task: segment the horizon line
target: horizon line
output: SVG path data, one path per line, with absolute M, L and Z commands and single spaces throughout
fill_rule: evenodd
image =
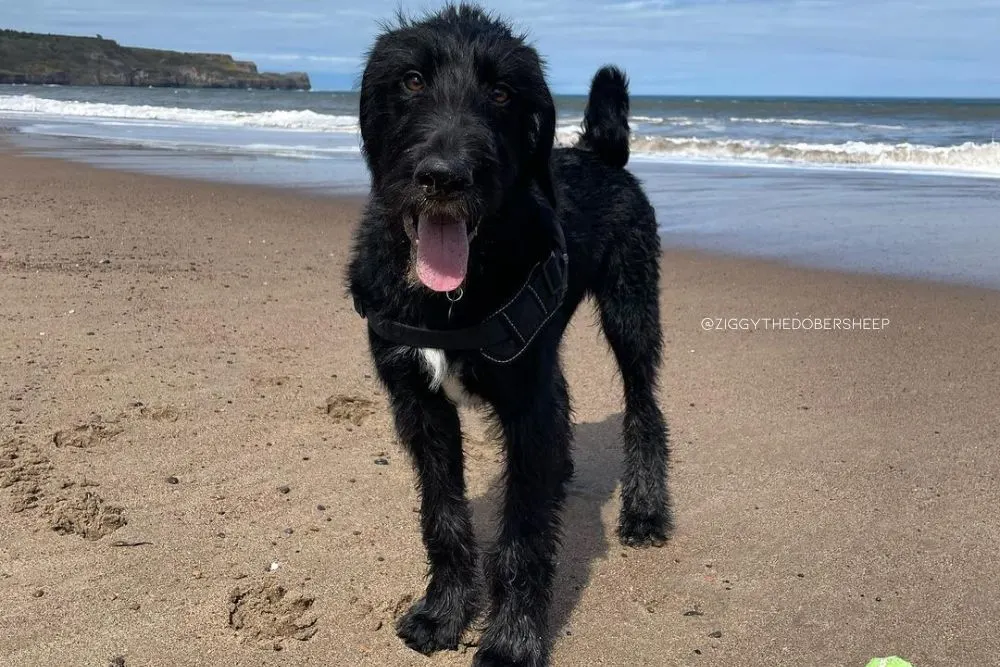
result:
M 695 94 L 689 93 L 630 93 L 630 99 L 646 98 L 691 99 L 695 98 L 714 99 L 759 99 L 763 100 L 784 99 L 815 100 L 878 100 L 911 101 L 943 100 L 950 101 L 1000 102 L 1000 96 L 981 96 L 916 95 L 910 94 L 888 95 L 830 94 L 819 95 L 813 94 L 781 93 L 777 94 L 762 93 L 744 94 L 714 93 Z M 360 94 L 356 89 L 313 88 L 308 93 L 329 93 Z M 588 92 L 570 93 L 553 90 L 553 95 L 568 97 L 588 97 Z

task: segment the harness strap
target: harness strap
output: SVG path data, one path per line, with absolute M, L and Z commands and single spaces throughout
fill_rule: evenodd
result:
M 501 322 L 491 318 L 476 326 L 451 330 L 422 328 L 383 318 L 375 313 L 367 313 L 368 324 L 378 335 L 391 341 L 413 347 L 442 349 L 447 350 L 473 350 L 499 343 L 506 339 L 508 335 Z M 355 307 L 364 318 L 366 316 L 355 299 Z

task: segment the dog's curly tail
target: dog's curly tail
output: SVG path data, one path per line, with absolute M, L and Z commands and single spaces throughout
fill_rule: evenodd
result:
M 583 132 L 577 147 L 595 152 L 602 161 L 613 167 L 622 168 L 628 163 L 630 131 L 628 118 L 630 106 L 628 88 L 628 80 L 624 72 L 615 66 L 605 66 L 600 69 L 593 78 L 583 122 Z

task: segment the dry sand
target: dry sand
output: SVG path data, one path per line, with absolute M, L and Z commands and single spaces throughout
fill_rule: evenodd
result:
M 362 322 L 345 299 L 341 276 L 359 202 L 118 173 L 48 160 L 0 156 L 0 664 L 72 666 L 389 665 L 469 665 L 473 649 L 425 658 L 406 649 L 392 632 L 393 617 L 421 592 L 424 565 L 411 470 L 394 439 L 382 392 L 371 376 Z M 663 257 L 663 315 L 667 341 L 662 404 L 672 428 L 672 482 L 679 528 L 664 549 L 627 551 L 613 540 L 619 464 L 620 390 L 613 363 L 586 307 L 574 321 L 563 349 L 576 409 L 577 478 L 572 484 L 554 609 L 555 665 L 863 665 L 871 656 L 900 654 L 919 666 L 1000 664 L 998 393 L 1000 292 L 788 268 L 766 263 L 669 250 Z M 702 317 L 886 317 L 891 323 L 881 331 L 702 331 Z M 468 475 L 479 531 L 488 538 L 498 456 L 475 413 L 467 413 Z

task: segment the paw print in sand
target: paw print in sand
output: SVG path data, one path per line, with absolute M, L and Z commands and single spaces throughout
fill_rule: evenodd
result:
M 293 592 L 276 583 L 264 582 L 233 589 L 229 598 L 229 627 L 235 630 L 247 641 L 277 644 L 287 639 L 305 641 L 311 639 L 317 631 L 317 617 L 311 610 L 316 598 L 301 592 Z
M 53 436 L 53 442 L 58 448 L 69 447 L 83 449 L 87 449 L 103 442 L 109 440 L 122 433 L 124 429 L 113 422 L 106 422 L 98 416 L 88 422 L 55 432 Z
M 326 400 L 326 413 L 339 423 L 348 423 L 360 427 L 366 419 L 375 413 L 374 401 L 356 396 L 340 395 L 333 395 Z

